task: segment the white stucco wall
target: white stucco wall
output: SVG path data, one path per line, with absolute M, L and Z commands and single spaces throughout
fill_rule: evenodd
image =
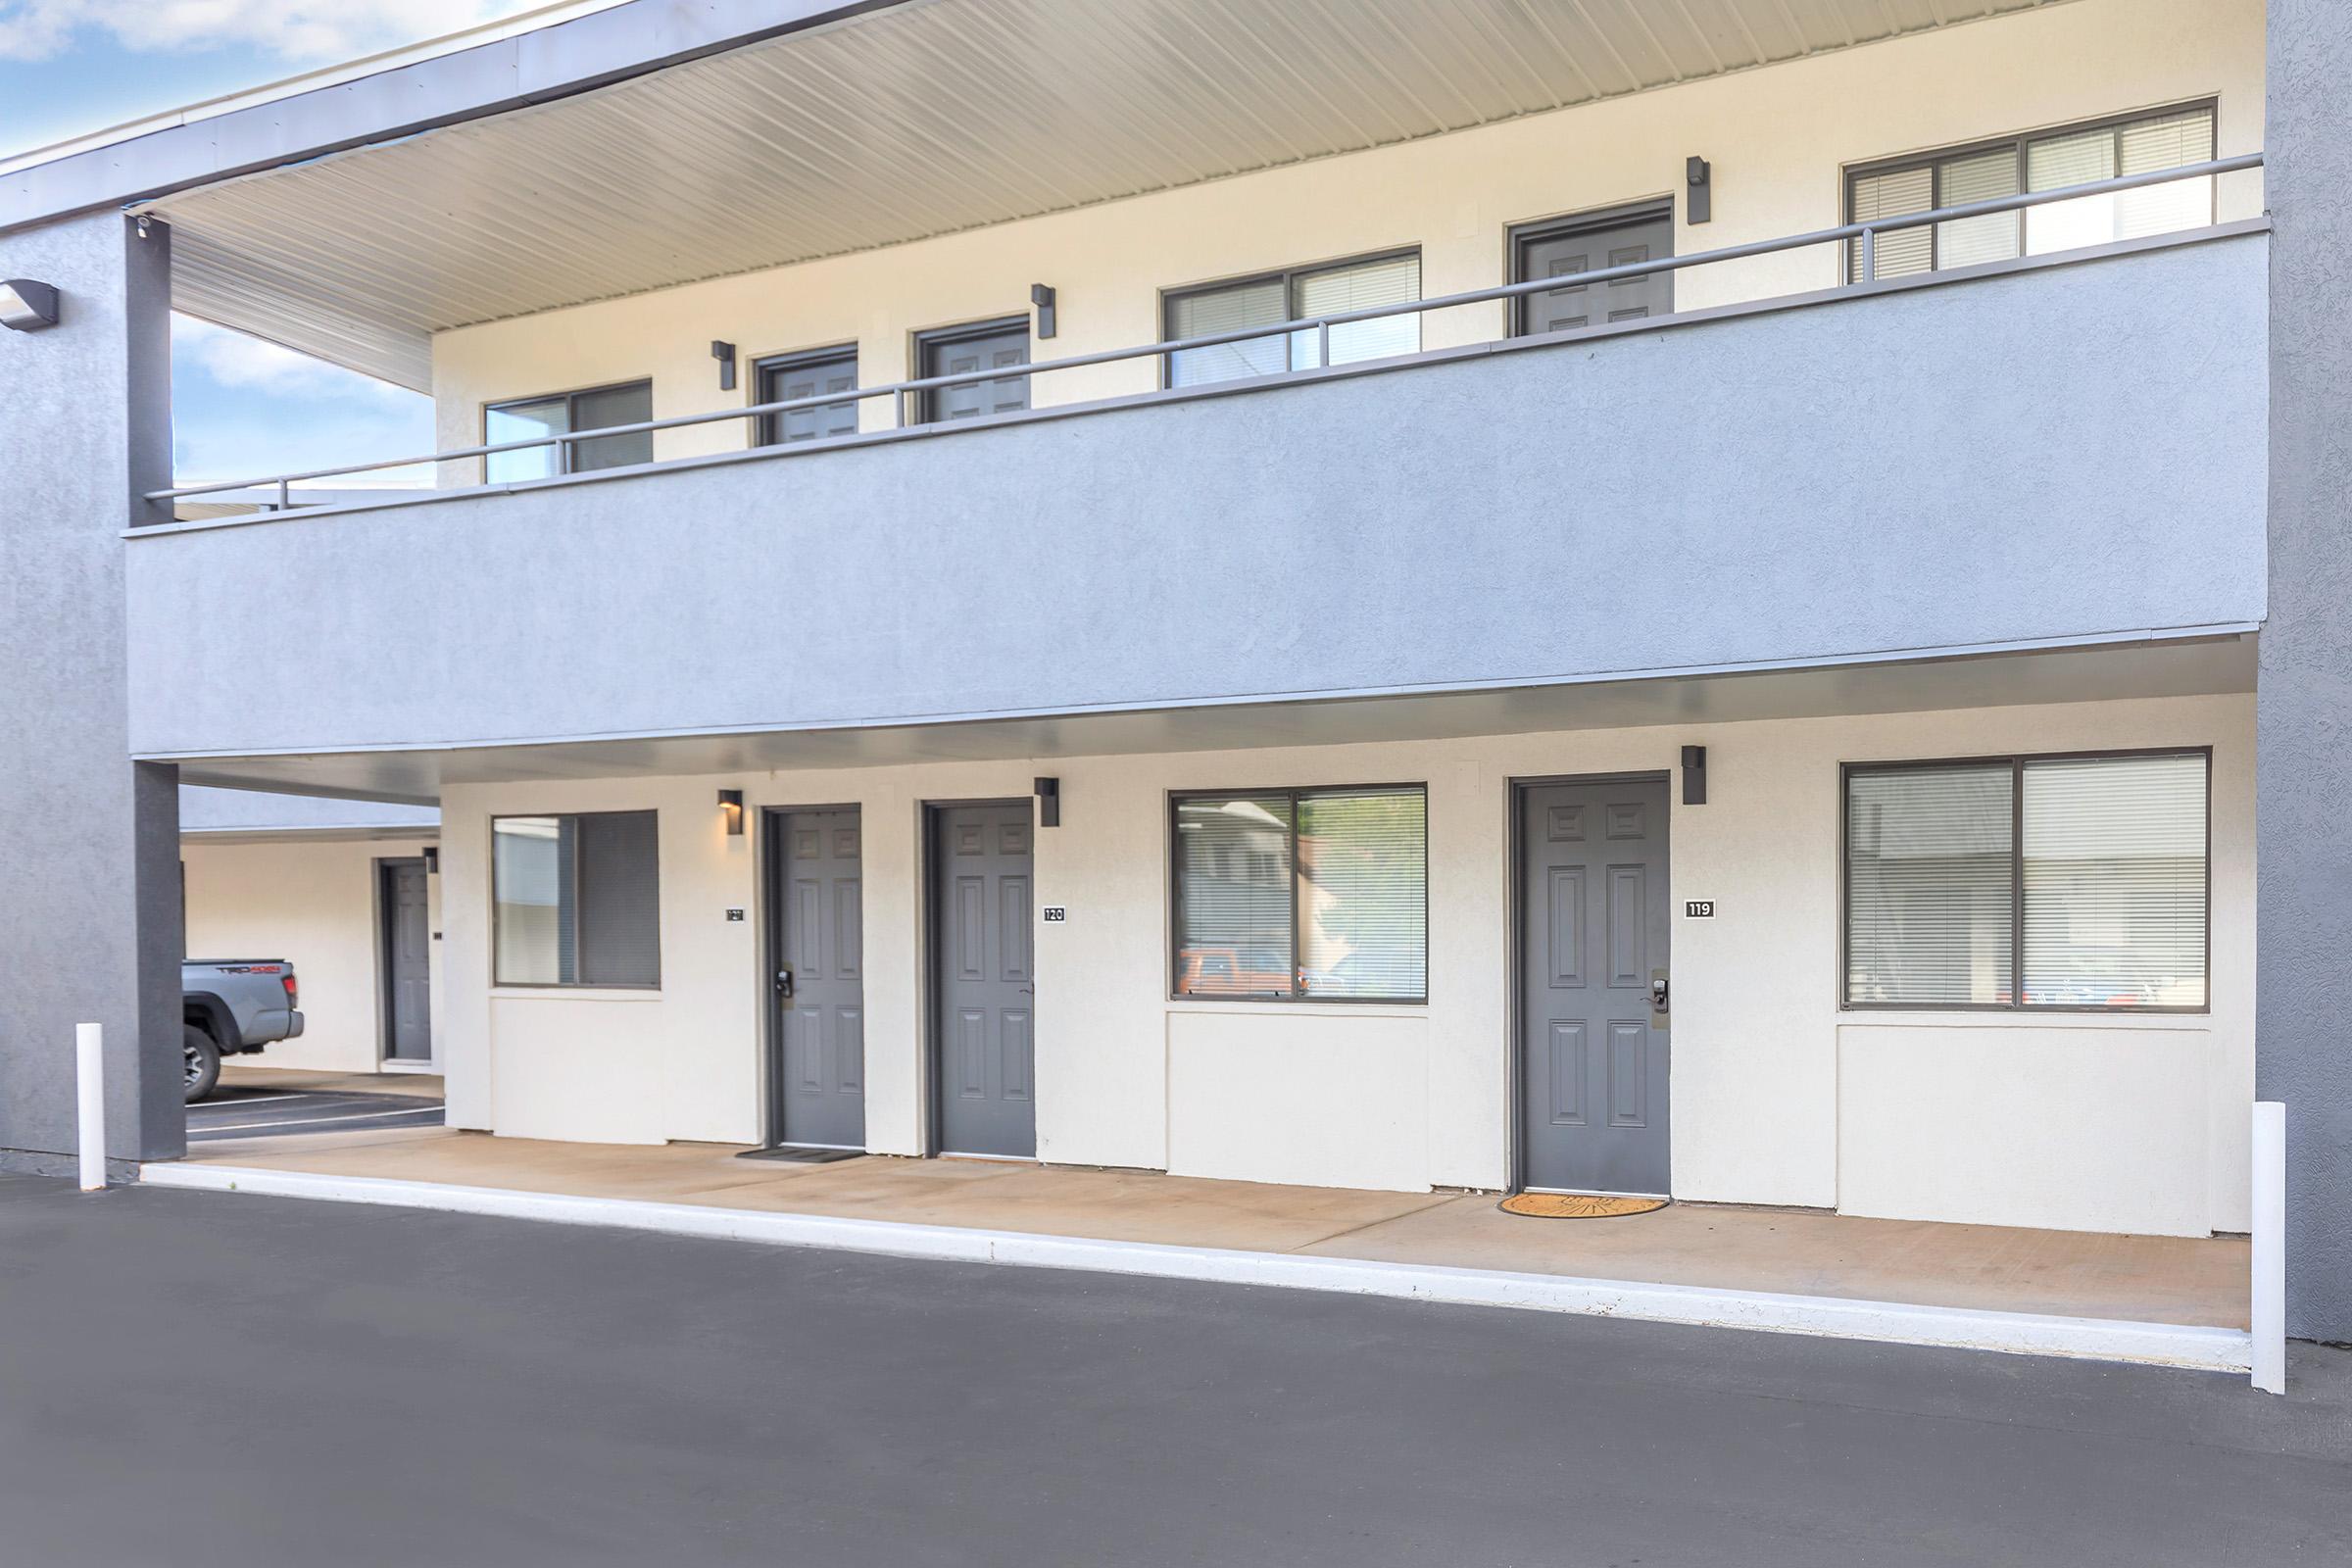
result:
M 444 332 L 433 345 L 439 445 L 449 449 L 479 442 L 484 403 L 651 376 L 657 418 L 756 402 L 755 358 L 856 342 L 864 384 L 910 377 L 913 334 L 934 327 L 1027 313 L 1032 282 L 1058 289 L 1059 336 L 1032 346 L 1038 360 L 1149 344 L 1161 338 L 1160 291 L 1276 269 L 1419 246 L 1424 298 L 1494 286 L 1507 280 L 1507 229 L 1518 223 L 1676 195 L 1678 255 L 1811 231 L 1841 223 L 1844 166 L 2208 96 L 2219 97 L 2218 153 L 2259 150 L 2264 113 L 2264 11 L 2260 0 L 2081 0 L 2068 4 L 1441 136 L 929 240 Z M 1679 273 L 1676 303 L 1690 309 L 1832 286 L 1841 279 L 1837 247 L 1824 246 Z M 1156 385 L 1157 362 L 1144 360 L 1041 376 L 1031 390 L 1040 407 L 1145 390 Z M 1500 336 L 1505 313 L 1493 303 L 1425 316 L 1423 346 L 1435 349 Z M 662 458 L 742 448 L 748 420 L 661 432 L 656 453 Z M 1687 155 L 1712 161 L 1713 221 L 1692 227 L 1679 201 Z M 2262 212 L 2258 174 L 2223 180 L 2218 215 L 2226 220 Z M 737 343 L 746 367 L 737 391 L 721 393 L 708 345 L 713 338 Z M 864 429 L 891 427 L 887 402 L 863 405 Z M 478 463 L 449 464 L 444 483 L 472 482 Z
M 878 1152 L 922 1152 L 919 836 L 924 802 L 1025 796 L 1041 771 L 1062 779 L 1063 826 L 1037 835 L 1037 897 L 1070 912 L 1038 932 L 1038 1152 L 1044 1160 L 1396 1189 L 1500 1186 L 1507 1178 L 1511 1101 L 1508 808 L 1513 778 L 1671 769 L 1686 743 L 1709 747 L 1710 804 L 1673 808 L 1673 900 L 1713 899 L 1718 915 L 1674 927 L 1673 1189 L 1682 1199 L 1846 1208 L 1872 1214 L 2187 1234 L 2245 1228 L 2245 1122 L 2252 1082 L 2252 699 L 2229 696 L 1348 746 L 660 779 L 451 787 L 444 795 L 445 1062 L 454 1123 L 517 1135 L 627 1142 L 759 1138 L 763 1004 L 757 835 L 725 836 L 713 792 L 737 786 L 759 807 L 858 804 L 864 815 L 867 1140 Z M 1838 769 L 1841 761 L 2163 746 L 2213 747 L 2212 1011 L 2177 1017 L 1838 1012 Z M 1430 1003 L 1417 1007 L 1330 1007 L 1168 1001 L 1165 797 L 1169 791 L 1426 780 L 1430 804 Z M 660 810 L 663 984 L 658 993 L 498 991 L 489 984 L 489 817 L 499 814 L 649 808 Z
M 221 842 L 182 839 L 187 954 L 196 957 L 283 957 L 295 964 L 306 1030 L 298 1040 L 270 1044 L 262 1054 L 231 1058 L 244 1064 L 344 1072 L 374 1072 L 379 1063 L 381 1008 L 374 882 L 377 859 L 416 857 L 438 837 L 319 841 L 314 838 Z M 436 1042 L 441 1038 L 440 943 L 434 943 L 433 1025 Z M 437 931 L 441 877 L 428 878 L 428 919 Z

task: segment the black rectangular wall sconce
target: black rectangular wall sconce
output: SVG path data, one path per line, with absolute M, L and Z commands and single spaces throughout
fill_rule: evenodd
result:
M 1691 156 L 1687 159 L 1686 173 L 1688 193 L 1686 204 L 1686 218 L 1688 222 L 1694 225 L 1708 222 L 1711 218 L 1711 164 L 1701 157 Z
M 437 846 L 426 846 L 422 852 L 423 866 L 427 874 L 438 874 L 440 867 L 440 854 Z
M 1040 283 L 1032 284 L 1030 293 L 1036 316 L 1035 335 L 1041 340 L 1054 338 L 1057 331 L 1056 309 L 1056 292 L 1054 287 Z
M 1057 827 L 1059 823 L 1059 798 L 1057 777 L 1041 777 L 1034 779 L 1034 790 L 1038 801 L 1039 826 L 1046 828 Z
M 1682 805 L 1698 806 L 1706 804 L 1707 798 L 1706 778 L 1707 749 L 1702 746 L 1683 746 L 1681 753 L 1682 788 Z
M 710 355 L 719 365 L 719 389 L 723 391 L 733 391 L 737 384 L 737 349 L 733 343 L 713 339 L 710 344 Z
M 739 789 L 725 789 L 717 792 L 717 802 L 726 825 L 726 831 L 729 836 L 741 836 L 744 832 L 744 792 Z

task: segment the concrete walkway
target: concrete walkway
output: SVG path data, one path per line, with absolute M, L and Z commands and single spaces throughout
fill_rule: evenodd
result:
M 1649 1215 L 1610 1220 L 1538 1220 L 1501 1213 L 1493 1196 L 1383 1193 L 1207 1180 L 1142 1172 L 976 1161 L 863 1157 L 820 1166 L 739 1159 L 736 1147 L 683 1144 L 623 1147 L 542 1142 L 434 1130 L 242 1140 L 233 1150 L 200 1152 L 190 1163 L 989 1231 L 1993 1311 L 2242 1330 L 2248 1326 L 2248 1250 L 2243 1240 L 2118 1236 L 1856 1218 L 1816 1211 L 1680 1204 Z

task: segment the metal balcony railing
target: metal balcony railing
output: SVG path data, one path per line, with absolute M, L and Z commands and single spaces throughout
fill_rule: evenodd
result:
M 1043 374 L 1313 331 L 1319 347 L 1315 365 L 1275 376 L 1329 367 L 1331 328 L 1360 321 L 1527 297 L 1562 288 L 1640 277 L 1828 244 L 1858 246 L 1855 290 L 1875 287 L 1877 242 L 1881 235 L 1931 225 L 2263 168 L 2264 154 L 2253 153 L 2137 174 L 1896 216 L 1718 249 L 1464 292 L 1009 367 L 910 379 L 792 399 L 611 426 L 462 447 L 415 457 L 144 492 L 151 503 L 249 489 L 273 492 L 277 511 L 288 510 L 295 502 L 290 488 L 298 482 L 578 443 L 611 437 L 773 416 L 891 397 L 898 426 L 906 426 L 907 398 L 957 385 L 1032 378 Z

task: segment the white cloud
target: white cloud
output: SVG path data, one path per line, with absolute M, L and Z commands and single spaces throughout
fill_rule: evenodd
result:
M 249 480 L 282 472 L 306 471 L 413 456 L 432 446 L 429 414 L 416 420 L 391 416 L 344 416 L 340 411 L 285 410 L 280 417 L 257 418 L 242 411 L 227 413 L 199 409 L 182 412 L 174 420 L 174 483 L 188 485 Z M 346 488 L 429 487 L 435 482 L 431 466 L 367 469 L 301 484 L 295 488 Z
M 0 59 L 44 60 L 60 54 L 85 32 L 104 31 L 124 49 L 147 52 L 249 47 L 292 66 L 332 63 L 434 37 L 525 11 L 547 0 L 0 0 Z
M 419 395 L 246 334 L 175 314 L 172 326 L 174 362 L 195 367 L 220 386 L 284 397 L 361 398 L 406 408 Z
M 172 317 L 174 457 L 178 483 L 205 483 L 413 456 L 433 446 L 433 412 L 431 399 L 249 336 L 185 317 Z M 341 486 L 432 482 L 429 470 L 375 469 L 329 482 Z

